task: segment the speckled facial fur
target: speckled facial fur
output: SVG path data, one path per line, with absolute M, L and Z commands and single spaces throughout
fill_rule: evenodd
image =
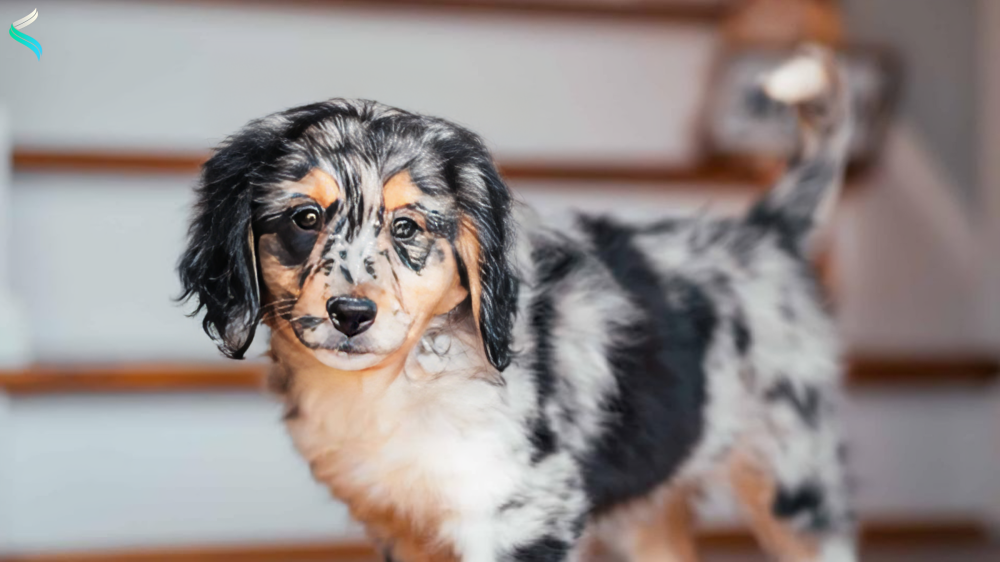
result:
M 348 368 L 374 364 L 416 336 L 457 294 L 445 292 L 457 282 L 473 294 L 469 307 L 479 322 L 486 352 L 494 366 L 501 369 L 510 361 L 510 330 L 517 287 L 508 265 L 510 196 L 481 140 L 466 130 L 442 120 L 412 114 L 367 101 L 336 100 L 288 110 L 253 122 L 228 140 L 205 165 L 198 214 L 191 228 L 192 243 L 179 268 L 188 294 L 195 294 L 206 311 L 205 327 L 228 355 L 240 357 L 250 343 L 256 323 L 264 318 L 274 329 L 292 328 L 302 343 L 325 361 Z M 372 329 L 350 340 L 333 329 L 324 307 L 328 298 L 340 295 L 365 296 L 381 304 Z M 393 221 L 405 216 L 420 227 L 413 240 L 403 241 L 392 238 Z M 294 215 L 312 210 L 320 217 L 314 230 L 298 228 Z M 384 188 L 397 186 L 395 206 L 387 208 Z M 254 236 L 259 263 L 252 264 L 246 236 Z M 476 252 L 464 255 L 459 251 L 469 246 L 468 237 L 475 237 Z
M 225 143 L 205 167 L 189 245 L 179 268 L 185 288 L 207 310 L 203 326 L 229 356 L 242 356 L 260 318 L 271 327 L 272 387 L 285 403 L 288 432 L 316 478 L 342 499 L 390 559 L 405 562 L 464 560 L 546 562 L 578 560 L 594 540 L 627 560 L 693 560 L 684 507 L 691 492 L 719 473 L 727 474 L 755 529 L 777 559 L 807 562 L 853 562 L 853 523 L 845 495 L 836 420 L 840 376 L 839 347 L 805 251 L 807 238 L 835 197 L 847 155 L 850 115 L 839 72 L 828 54 L 811 49 L 764 86 L 769 93 L 797 108 L 803 133 L 801 150 L 775 188 L 742 216 L 676 218 L 645 225 L 626 224 L 606 217 L 581 216 L 568 228 L 554 229 L 511 200 L 480 139 L 458 126 L 370 102 L 333 100 L 280 113 L 251 123 Z M 325 314 L 329 298 L 366 297 L 378 306 L 370 329 L 347 338 Z M 393 236 L 392 225 L 399 219 L 414 221 Z

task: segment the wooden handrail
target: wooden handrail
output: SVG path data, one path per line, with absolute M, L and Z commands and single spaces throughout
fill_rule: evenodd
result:
M 258 363 L 206 364 L 200 365 L 159 363 L 142 364 L 81 365 L 54 366 L 45 365 L 19 370 L 0 371 L 0 391 L 16 396 L 68 393 L 148 393 L 169 392 L 260 391 L 269 366 Z M 848 362 L 847 383 L 850 389 L 876 388 L 965 387 L 993 384 L 1000 378 L 1000 362 L 996 358 L 981 356 L 956 356 L 952 357 L 902 358 L 857 357 Z
M 924 357 L 886 356 L 862 356 L 854 357 L 849 363 L 847 381 L 849 386 L 878 387 L 916 387 L 957 385 L 974 386 L 991 384 L 1000 378 L 1000 357 L 978 355 L 928 356 Z

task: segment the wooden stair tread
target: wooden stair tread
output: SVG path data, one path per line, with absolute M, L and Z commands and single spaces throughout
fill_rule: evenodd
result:
M 482 16 L 507 16 L 535 20 L 546 19 L 564 21 L 572 19 L 596 20 L 602 22 L 629 22 L 645 24 L 673 25 L 677 24 L 696 25 L 719 25 L 731 13 L 736 2 L 732 0 L 682 0 L 666 1 L 568 0 L 281 0 L 257 0 L 257 4 L 271 4 L 283 7 L 299 4 L 307 7 L 346 8 L 370 10 L 384 10 L 396 13 L 431 13 L 435 15 Z
M 260 391 L 269 366 L 260 363 L 220 364 L 150 363 L 121 363 L 123 364 L 42 365 L 16 370 L 0 370 L 0 391 L 13 395 L 73 394 L 78 393 L 140 393 L 230 391 Z M 928 357 L 919 358 L 860 356 L 848 361 L 847 385 L 851 389 L 881 388 L 963 387 L 993 384 L 1000 376 L 1000 359 L 984 356 Z
M 777 169 L 752 165 L 737 159 L 716 157 L 687 164 L 663 164 L 647 161 L 607 161 L 601 162 L 565 159 L 505 159 L 498 162 L 502 174 L 510 181 L 564 183 L 604 183 L 663 189 L 710 186 L 758 192 L 769 186 Z M 18 147 L 13 152 L 13 169 L 19 173 L 70 173 L 160 175 L 196 175 L 209 156 L 209 152 L 60 149 Z M 871 168 L 868 162 L 857 162 L 850 166 L 848 172 L 848 187 L 853 185 Z
M 77 551 L 0 556 L 0 562 L 319 562 L 367 562 L 381 559 L 372 545 L 365 540 L 343 540 L 338 542 L 318 543 L 236 544 L 195 547 L 182 547 L 135 549 L 111 551 Z M 863 522 L 861 526 L 861 543 L 866 551 L 871 547 L 921 549 L 936 548 L 977 550 L 991 548 L 989 532 L 985 524 L 975 518 L 955 517 L 934 519 L 882 518 Z M 699 550 L 716 551 L 759 552 L 759 547 L 747 529 L 739 527 L 702 530 L 697 535 Z

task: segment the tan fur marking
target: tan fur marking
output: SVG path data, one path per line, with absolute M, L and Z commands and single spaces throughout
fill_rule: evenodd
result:
M 763 546 L 779 560 L 783 562 L 802 562 L 816 559 L 818 552 L 817 544 L 808 537 L 796 532 L 788 526 L 774 517 L 772 507 L 777 488 L 772 478 L 751 458 L 745 454 L 735 453 L 729 464 L 729 475 L 732 486 L 755 534 Z
M 385 183 L 383 187 L 383 196 L 385 207 L 389 211 L 417 202 L 421 198 L 425 196 L 424 192 L 417 186 L 413 182 L 408 169 L 396 174 Z
M 319 364 L 292 334 L 279 330 L 272 339 L 272 352 L 285 369 L 295 373 L 285 400 L 299 408 L 299 416 L 286 422 L 295 444 L 307 460 L 315 478 L 329 487 L 333 494 L 347 504 L 353 517 L 364 525 L 372 537 L 392 545 L 394 558 L 417 562 L 449 562 L 458 561 L 452 546 L 441 541 L 436 531 L 451 514 L 434 491 L 435 484 L 405 466 L 373 476 L 360 467 L 377 467 L 382 450 L 389 448 L 397 430 L 406 424 L 410 411 L 385 407 L 386 394 L 401 372 L 405 351 L 395 353 L 378 366 L 360 371 L 341 371 Z
M 635 562 L 697 562 L 693 531 L 693 514 L 690 507 L 690 498 L 692 491 L 689 487 L 681 484 L 663 485 L 650 494 L 617 507 L 599 520 L 594 543 L 601 543 L 620 558 Z
M 460 231 L 455 244 L 458 253 L 466 267 L 473 312 L 477 328 L 480 321 L 480 311 L 481 283 L 479 269 L 480 248 L 475 227 L 467 220 L 463 218 L 459 227 Z
M 671 490 L 666 497 L 658 515 L 646 524 L 638 525 L 634 532 L 630 559 L 634 562 L 697 562 L 693 535 L 692 522 L 693 518 L 686 493 L 682 490 Z
M 341 189 L 338 183 L 331 175 L 320 169 L 314 169 L 309 173 L 303 179 L 290 185 L 287 189 L 292 192 L 305 194 L 312 198 L 325 208 L 335 202 L 341 195 Z
M 283 267 L 274 255 L 274 250 L 279 243 L 274 234 L 266 234 L 261 236 L 259 243 L 260 250 L 257 257 L 262 272 L 263 298 L 264 312 L 263 323 L 273 328 L 276 324 L 278 313 L 289 309 L 291 300 L 296 298 L 298 291 L 298 274 L 295 268 Z
M 449 263 L 449 268 L 452 274 L 448 288 L 439 299 L 435 302 L 431 315 L 435 316 L 447 313 L 463 302 L 469 294 L 462 285 L 458 269 L 458 263 Z M 445 252 L 446 261 L 453 262 L 455 258 L 450 252 Z M 476 276 L 478 284 L 478 269 Z

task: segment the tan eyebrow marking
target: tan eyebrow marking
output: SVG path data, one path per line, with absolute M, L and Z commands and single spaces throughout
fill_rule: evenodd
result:
M 320 169 L 314 169 L 302 179 L 289 185 L 288 191 L 295 193 L 301 193 L 309 196 L 319 203 L 325 209 L 341 197 L 341 189 L 338 183 L 331 175 Z
M 413 183 L 409 171 L 404 170 L 390 178 L 383 186 L 383 199 L 386 210 L 393 210 L 416 202 L 425 195 L 423 191 Z

